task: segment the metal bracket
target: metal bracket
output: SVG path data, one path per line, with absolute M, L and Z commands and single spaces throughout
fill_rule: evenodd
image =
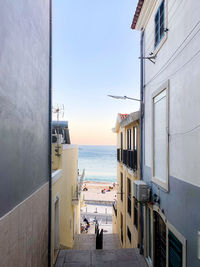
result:
M 155 56 L 143 57 L 139 57 L 139 59 L 148 59 L 150 61 L 154 64 L 155 64 L 156 54 Z

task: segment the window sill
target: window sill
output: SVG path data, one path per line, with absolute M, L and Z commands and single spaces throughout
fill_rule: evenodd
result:
M 168 32 L 165 32 L 165 34 L 161 41 L 159 43 L 154 49 L 154 54 L 156 57 L 158 53 L 166 41 L 168 37 Z
M 168 192 L 169 191 L 168 180 L 167 182 L 163 182 L 159 179 L 155 177 L 152 177 L 152 181 L 156 184 L 164 189 Z

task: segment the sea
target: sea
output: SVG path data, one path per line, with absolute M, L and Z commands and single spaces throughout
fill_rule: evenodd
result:
M 117 150 L 116 146 L 97 146 L 79 145 L 79 158 L 78 160 L 79 172 L 81 174 L 84 168 L 85 170 L 85 179 L 83 179 L 87 181 L 104 182 L 117 182 L 117 159 L 116 154 Z

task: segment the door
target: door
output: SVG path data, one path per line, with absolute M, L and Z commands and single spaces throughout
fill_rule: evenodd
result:
M 168 241 L 169 251 L 169 267 L 182 267 L 182 257 L 183 251 L 182 244 L 174 234 L 169 230 L 168 237 L 169 243 Z
M 161 217 L 158 213 L 154 211 L 154 266 L 157 267 L 166 267 L 166 227 L 165 223 Z

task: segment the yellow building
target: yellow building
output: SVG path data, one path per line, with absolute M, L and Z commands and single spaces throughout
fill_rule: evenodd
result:
M 138 247 L 139 241 L 139 233 L 140 229 L 139 220 L 139 205 L 133 197 L 133 186 L 134 180 L 139 180 L 139 115 L 139 111 L 129 114 L 118 114 L 116 124 L 113 132 L 117 133 L 117 198 L 117 202 L 113 206 L 113 232 L 118 233 L 122 248 L 134 248 Z
M 84 173 L 80 176 L 78 174 L 78 145 L 66 144 L 66 142 L 70 143 L 69 137 L 69 133 L 65 131 L 67 127 L 63 127 L 65 122 L 60 123 L 59 129 L 60 127 L 63 130 L 56 131 L 53 127 L 53 137 L 54 137 L 52 145 L 52 256 L 54 257 L 53 261 L 54 263 L 58 250 L 61 248 L 72 248 L 75 234 L 80 234 L 80 209 L 81 191 Z

